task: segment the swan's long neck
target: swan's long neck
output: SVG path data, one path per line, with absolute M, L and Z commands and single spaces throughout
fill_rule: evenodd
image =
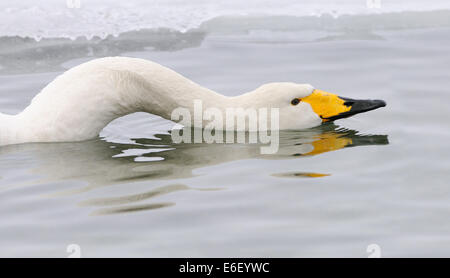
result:
M 108 123 L 117 118 L 135 112 L 147 112 L 169 119 L 173 110 L 178 107 L 185 107 L 193 113 L 193 99 L 202 99 L 204 107 L 213 106 L 219 108 L 225 107 L 231 99 L 203 87 L 169 69 L 147 60 L 119 57 L 94 60 L 71 69 L 58 77 L 41 91 L 24 111 L 17 115 L 11 116 L 0 114 L 0 144 L 10 144 L 28 142 L 77 141 L 95 138 Z

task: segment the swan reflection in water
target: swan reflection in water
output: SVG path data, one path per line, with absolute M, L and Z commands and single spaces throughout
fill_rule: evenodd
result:
M 279 148 L 277 154 L 265 155 L 260 153 L 261 144 L 230 144 L 186 143 L 174 144 L 170 134 L 156 134 L 154 138 L 137 138 L 125 143 L 109 142 L 104 139 L 98 139 L 84 142 L 66 143 L 47 143 L 0 146 L 0 159 L 12 153 L 24 153 L 27 157 L 26 162 L 32 161 L 28 168 L 32 169 L 33 178 L 23 185 L 32 185 L 48 183 L 60 183 L 75 181 L 83 183 L 74 189 L 63 189 L 55 193 L 50 193 L 52 197 L 82 193 L 103 186 L 142 181 L 160 181 L 169 180 L 169 184 L 142 193 L 117 197 L 106 197 L 84 200 L 78 204 L 85 206 L 103 207 L 92 214 L 99 214 L 120 213 L 160 208 L 174 205 L 174 203 L 147 203 L 136 205 L 131 204 L 172 192 L 184 190 L 217 190 L 221 188 L 198 189 L 179 183 L 173 183 L 175 179 L 192 177 L 193 169 L 244 159 L 300 159 L 305 156 L 312 156 L 349 147 L 369 145 L 388 145 L 387 135 L 361 135 L 357 131 L 346 129 L 331 123 L 310 129 L 299 131 L 280 131 Z M 275 177 L 286 178 L 324 177 L 331 174 L 313 173 L 299 171 L 291 173 L 267 173 Z M 19 185 L 7 185 L 3 182 L 2 188 Z

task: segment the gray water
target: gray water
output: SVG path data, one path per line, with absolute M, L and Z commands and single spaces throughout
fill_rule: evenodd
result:
M 169 67 L 202 85 L 227 95 L 237 95 L 253 89 L 266 82 L 287 81 L 311 84 L 317 88 L 347 97 L 385 99 L 387 107 L 307 130 L 281 132 L 280 149 L 276 155 L 261 155 L 256 144 L 174 144 L 168 132 L 172 124 L 155 116 L 139 113 L 117 119 L 104 129 L 98 139 L 85 142 L 20 144 L 0 147 L 0 257 L 66 257 L 68 244 L 79 244 L 83 257 L 196 257 L 200 256 L 263 257 L 368 257 L 367 245 L 379 244 L 382 257 L 450 256 L 450 188 L 448 180 L 450 165 L 450 123 L 447 109 L 450 102 L 449 56 L 450 28 L 440 20 L 449 14 L 443 11 L 434 13 L 389 15 L 363 19 L 327 18 L 313 26 L 302 25 L 305 19 L 292 23 L 290 18 L 244 19 L 244 25 L 233 19 L 226 24 L 217 18 L 190 32 L 163 30 L 141 30 L 103 39 L 45 39 L 38 41 L 16 37 L 0 37 L 0 112 L 15 114 L 24 109 L 35 94 L 66 69 L 96 57 L 115 55 L 146 58 Z

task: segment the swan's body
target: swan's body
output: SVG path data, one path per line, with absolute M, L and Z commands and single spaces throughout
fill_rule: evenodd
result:
M 306 97 L 313 93 L 314 88 L 309 85 L 290 83 L 273 83 L 264 85 L 254 91 L 235 97 L 227 97 L 199 85 L 171 70 L 158 64 L 143 59 L 120 57 L 112 57 L 93 60 L 75 67 L 62 74 L 44 88 L 21 113 L 13 116 L 0 113 L 0 145 L 30 142 L 79 141 L 95 138 L 108 123 L 117 118 L 135 112 L 148 112 L 169 119 L 173 110 L 179 107 L 188 108 L 193 114 L 193 99 L 201 99 L 204 107 L 215 107 L 222 111 L 229 107 L 256 108 L 280 108 L 280 129 L 295 129 L 313 127 L 321 124 L 322 118 L 313 111 L 313 106 L 304 101 L 295 106 L 290 103 L 292 99 Z

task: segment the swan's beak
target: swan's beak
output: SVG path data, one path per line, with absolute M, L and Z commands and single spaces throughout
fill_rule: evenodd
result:
M 332 121 L 343 118 L 349 117 L 359 113 L 365 112 L 386 106 L 386 102 L 382 100 L 357 100 L 343 97 L 323 91 L 315 89 L 312 94 L 306 97 L 300 99 L 300 101 L 309 103 L 316 114 L 319 115 L 323 122 Z

